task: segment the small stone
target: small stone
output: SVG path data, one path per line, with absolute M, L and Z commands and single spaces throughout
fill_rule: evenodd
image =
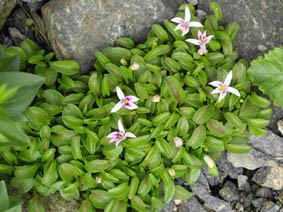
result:
M 265 188 L 264 187 L 260 188 L 256 193 L 256 196 L 261 197 L 267 197 L 272 196 L 272 192 L 270 188 Z
M 27 4 L 29 9 L 31 13 L 35 12 L 40 9 L 43 3 L 44 2 L 38 1 L 36 2 L 28 2 Z
M 2 29 L 6 22 L 6 21 L 10 14 L 12 10 L 13 10 L 17 3 L 16 0 L 1 0 L 0 3 L 0 30 Z
M 193 212 L 207 212 L 207 209 L 206 211 L 194 196 L 190 198 L 188 202 L 184 204 L 184 210 L 182 211 L 186 212 L 184 211 Z
M 265 187 L 271 188 L 275 190 L 281 190 L 283 187 L 283 168 L 279 166 L 276 166 L 272 167 L 264 167 L 259 169 L 255 174 L 252 179 L 253 181 L 262 186 Z
M 250 186 L 248 182 L 247 183 L 248 177 L 244 175 L 239 175 L 237 179 L 238 186 L 239 190 L 246 190 L 247 187 L 251 187 Z
M 283 207 L 282 207 L 279 212 L 283 212 Z
M 175 199 L 174 201 L 175 205 L 178 205 L 182 203 L 182 200 L 179 200 Z
M 246 195 L 246 198 L 244 200 L 244 207 L 246 208 L 250 206 L 253 199 L 253 194 L 251 193 L 249 193 L 247 197 Z
M 8 28 L 10 36 L 13 42 L 16 46 L 19 46 L 21 42 L 25 39 L 26 39 L 26 36 L 21 33 L 18 29 L 13 27 L 10 27 Z
M 216 176 L 212 176 L 208 171 L 207 169 L 202 169 L 205 177 L 207 180 L 209 184 L 209 185 L 213 187 L 219 185 L 221 183 L 220 180 L 220 175 Z
M 229 202 L 231 202 L 239 199 L 239 195 L 236 187 L 232 182 L 228 181 L 229 182 L 226 182 L 222 189 L 219 190 L 219 195 L 225 200 Z
M 174 211 L 175 205 L 173 200 L 170 201 L 170 202 L 164 205 L 162 210 L 160 211 L 163 212 L 170 212 Z
M 234 167 L 233 164 L 228 161 L 227 158 L 228 155 L 225 153 L 222 154 L 222 159 L 218 161 L 217 162 L 217 166 L 219 171 L 220 179 L 223 183 L 223 180 L 228 176 L 232 179 L 237 179 L 238 175 L 239 175 L 243 173 L 243 169 L 242 168 Z
M 199 21 L 204 22 L 205 19 L 207 15 L 207 14 L 208 13 L 203 10 L 197 9 L 196 11 L 197 13 L 197 17 L 201 20 Z
M 259 198 L 252 200 L 251 204 L 252 202 L 252 204 L 257 210 L 258 212 L 260 210 L 265 200 L 264 198 Z
M 283 136 L 283 120 L 281 120 L 277 122 L 278 129 Z
M 10 39 L 10 38 L 2 34 L 0 34 L 0 43 L 6 48 L 7 48 L 13 45 L 13 43 Z
M 188 3 L 194 6 L 198 4 L 198 0 L 187 0 Z
M 261 209 L 261 212 L 278 212 L 280 208 L 274 203 L 271 201 L 266 201 L 263 205 Z

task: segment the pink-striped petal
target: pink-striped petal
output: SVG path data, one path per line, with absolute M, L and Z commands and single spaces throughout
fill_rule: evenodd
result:
M 135 104 L 131 102 L 129 102 L 123 105 L 128 109 L 133 110 L 138 108 L 139 107 Z
M 223 83 L 220 81 L 213 81 L 207 84 L 211 85 L 215 87 L 218 87 L 223 86 Z
M 185 28 L 184 28 L 182 32 L 182 36 L 186 35 L 189 31 L 189 27 Z
M 126 96 L 125 99 L 131 102 L 135 102 L 140 101 L 138 100 L 140 99 L 135 96 Z
M 121 100 L 123 100 L 125 97 L 123 91 L 117 86 L 116 85 L 116 90 L 118 98 Z
M 224 85 L 229 86 L 232 80 L 232 69 L 227 75 L 224 82 Z
M 177 23 L 182 24 L 184 21 L 184 19 L 178 17 L 174 17 L 176 18 L 171 19 L 171 21 Z
M 205 44 L 201 44 L 200 47 L 204 54 L 206 54 L 207 50 L 206 52 L 206 48 Z
M 225 92 L 221 92 L 219 96 L 218 101 L 219 102 L 223 99 L 224 99 L 227 94 L 227 91 L 223 91 Z
M 203 27 L 203 25 L 199 22 L 191 22 L 189 23 L 191 27 Z
M 212 94 L 221 93 L 221 89 L 219 88 L 214 89 L 211 93 Z
M 133 138 L 136 137 L 133 133 L 129 132 L 126 132 L 125 135 L 125 137 L 129 137 Z
M 190 11 L 188 7 L 186 7 L 185 10 L 185 21 L 188 22 L 190 21 L 191 17 Z
M 112 138 L 109 142 L 110 143 L 116 142 L 118 140 L 116 138 Z
M 109 138 L 115 138 L 119 136 L 121 134 L 118 132 L 113 132 L 111 133 L 105 137 Z
M 209 43 L 210 41 L 214 36 L 215 35 L 211 35 L 207 37 L 206 38 L 205 44 Z
M 120 101 L 112 108 L 111 113 L 118 112 L 116 111 L 120 110 L 120 108 L 125 104 L 121 101 Z
M 229 92 L 239 97 L 240 97 L 240 92 L 236 89 L 232 87 L 228 87 L 227 90 Z
M 203 35 L 202 35 L 205 40 L 206 38 L 206 31 L 204 31 Z
M 175 31 L 181 29 L 181 30 L 185 29 L 183 25 L 184 24 L 178 24 L 175 29 Z
M 120 132 L 125 133 L 125 132 L 121 119 L 119 119 L 118 122 L 118 128 Z
M 201 40 L 202 36 L 202 34 L 200 30 L 198 32 L 198 40 Z
M 184 41 L 191 43 L 195 45 L 201 45 L 201 41 L 200 41 L 196 39 L 187 39 Z

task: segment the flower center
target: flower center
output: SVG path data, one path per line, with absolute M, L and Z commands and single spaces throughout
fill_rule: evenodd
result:
M 220 86 L 221 93 L 222 92 L 226 91 L 225 90 L 225 87 L 224 86 Z
M 205 42 L 205 38 L 203 37 L 201 37 L 201 41 L 204 42 Z
M 187 22 L 183 22 L 182 25 L 184 28 L 188 28 L 189 27 L 189 23 Z
M 124 101 L 125 105 L 126 104 L 129 102 L 126 98 Z
M 121 135 L 116 136 L 120 139 L 124 136 Z

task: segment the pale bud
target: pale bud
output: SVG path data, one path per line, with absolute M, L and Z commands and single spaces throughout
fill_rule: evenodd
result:
M 102 182 L 102 178 L 100 177 L 96 177 L 96 182 L 97 184 L 101 184 Z
M 133 70 L 138 70 L 140 67 L 138 62 L 134 62 L 134 64 L 129 67 Z
M 199 55 L 204 55 L 204 53 L 202 49 L 199 49 L 198 52 Z
M 180 205 L 182 202 L 182 200 L 176 199 L 174 201 L 175 205 Z
M 120 61 L 121 64 L 125 66 L 128 64 L 125 58 L 122 58 Z
M 205 155 L 204 158 L 204 160 L 209 167 L 212 168 L 216 165 L 215 164 L 213 160 L 211 159 L 212 158 L 207 155 Z
M 156 95 L 152 97 L 152 102 L 159 102 L 160 100 L 160 96 L 158 95 Z
M 182 147 L 183 143 L 183 140 L 179 137 L 175 137 L 174 140 L 174 142 L 177 148 L 178 148 Z
M 176 174 L 175 170 L 173 168 L 169 168 L 171 169 L 168 169 L 169 175 L 172 177 L 174 177 Z

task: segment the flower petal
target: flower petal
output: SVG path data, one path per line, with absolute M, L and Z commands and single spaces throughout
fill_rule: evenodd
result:
M 112 138 L 109 142 L 110 143 L 118 141 L 117 140 L 117 138 Z
M 135 102 L 140 101 L 138 100 L 140 99 L 135 96 L 126 96 L 125 99 L 131 102 Z
M 201 44 L 200 47 L 204 54 L 206 54 L 207 50 L 206 52 L 206 48 L 205 44 Z
M 120 101 L 112 108 L 111 113 L 118 112 L 116 111 L 120 110 L 120 108 L 125 104 L 121 101 Z
M 111 133 L 105 137 L 109 138 L 114 138 L 119 136 L 121 134 L 118 132 L 113 132 Z
M 228 87 L 227 90 L 229 92 L 239 97 L 240 97 L 240 92 L 236 89 L 232 87 Z
M 188 22 L 190 21 L 191 17 L 190 11 L 188 7 L 186 7 L 185 10 L 185 21 Z
M 123 139 L 122 139 L 118 141 L 117 140 L 115 144 L 116 148 L 117 148 L 121 141 L 125 140 Z
M 221 93 L 221 89 L 219 88 L 214 89 L 211 93 L 212 94 Z
M 205 41 L 206 39 L 205 44 L 206 44 L 210 42 L 210 41 L 214 36 L 215 35 L 211 35 L 207 37 L 206 37 Z
M 119 131 L 125 133 L 125 132 L 121 119 L 119 119 L 118 122 L 118 127 Z
M 224 85 L 229 86 L 232 80 L 232 69 L 227 75 L 224 82 Z
M 180 29 L 183 30 L 185 29 L 183 25 L 182 24 L 178 24 L 175 29 L 175 31 Z
M 215 87 L 218 87 L 223 86 L 223 83 L 220 81 L 213 81 L 207 84 L 211 85 Z
M 186 35 L 189 31 L 189 27 L 185 28 L 184 27 L 182 34 L 182 36 Z
M 182 24 L 184 21 L 185 20 L 179 17 L 174 17 L 176 18 L 171 19 L 171 21 L 177 23 Z
M 132 138 L 136 137 L 133 133 L 129 132 L 126 132 L 125 135 L 125 137 L 132 137 Z
M 129 102 L 123 105 L 128 109 L 133 110 L 138 108 L 139 107 L 135 104 L 131 102 Z
M 123 92 L 117 85 L 116 87 L 117 95 L 120 100 L 124 99 L 125 97 Z
M 199 22 L 191 22 L 190 21 L 189 26 L 194 27 L 203 27 L 203 25 Z
M 205 40 L 206 38 L 206 31 L 204 31 L 203 35 L 202 35 Z
M 184 41 L 191 43 L 195 45 L 201 45 L 201 42 L 199 40 L 195 39 L 187 39 Z
M 221 92 L 219 96 L 218 101 L 219 103 L 224 97 L 225 99 L 226 94 L 227 96 L 227 91 L 223 91 L 225 92 Z
M 200 30 L 198 30 L 198 40 L 201 40 L 202 36 L 202 34 Z

